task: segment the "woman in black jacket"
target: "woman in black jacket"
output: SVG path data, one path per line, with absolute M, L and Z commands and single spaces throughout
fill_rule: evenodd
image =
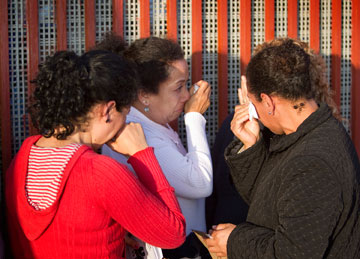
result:
M 322 75 L 314 76 L 315 69 L 312 67 L 310 54 L 294 40 L 286 39 L 277 44 L 268 44 L 253 56 L 248 66 L 246 76 L 242 78 L 242 88 L 239 93 L 240 105 L 236 106 L 231 128 L 237 139 L 230 144 L 225 152 L 226 159 L 229 165 L 235 186 L 245 201 L 250 204 L 247 221 L 236 226 L 231 224 L 221 224 L 214 228 L 211 239 L 206 239 L 210 251 L 229 258 L 360 258 L 359 186 L 360 172 L 359 160 L 352 142 L 342 124 L 333 115 L 332 111 L 326 103 L 317 98 L 319 79 Z M 249 119 L 249 103 L 254 105 L 260 120 L 265 127 L 261 132 L 257 119 Z

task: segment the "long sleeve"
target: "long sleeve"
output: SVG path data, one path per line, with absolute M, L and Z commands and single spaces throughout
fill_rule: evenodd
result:
M 156 156 L 171 186 L 175 188 L 176 195 L 184 198 L 193 199 L 203 198 L 209 196 L 212 191 L 213 179 L 211 157 L 209 148 L 206 137 L 205 128 L 206 121 L 200 113 L 192 112 L 185 115 L 185 121 L 188 147 L 188 151 L 186 154 L 182 154 L 174 145 L 170 145 L 166 142 L 159 139 L 149 139 L 149 144 L 154 146 Z
M 313 156 L 308 156 L 304 155 L 291 161 L 278 173 L 282 175 L 282 180 L 278 187 L 278 197 L 273 197 L 278 213 L 278 223 L 267 227 L 268 222 L 249 222 L 240 224 L 236 228 L 230 235 L 228 243 L 228 258 L 323 258 L 326 252 L 328 246 L 329 238 L 333 233 L 343 206 L 342 195 L 334 173 L 328 166 L 326 162 Z M 266 191 L 262 189 L 257 191 Z
M 177 247 L 183 243 L 185 236 L 185 221 L 175 196 L 173 189 L 168 183 L 164 176 L 151 148 L 148 148 L 133 155 L 129 160 L 135 171 L 139 180 L 124 166 L 117 163 L 113 160 L 108 158 L 104 159 L 101 163 L 93 163 L 94 169 L 94 177 L 93 182 L 97 190 L 95 197 L 98 201 L 113 218 L 128 231 L 147 243 L 164 248 L 173 248 Z
M 225 158 L 230 170 L 234 185 L 239 193 L 246 203 L 250 204 L 252 193 L 254 190 L 253 186 L 254 186 L 257 180 L 265 160 L 267 156 L 267 151 L 265 147 L 265 142 L 262 136 L 259 141 L 251 147 L 243 152 L 239 153 L 238 152 L 243 145 L 240 140 L 236 139 L 231 142 L 225 151 Z
M 175 189 L 175 193 L 186 221 L 186 231 L 187 235 L 194 229 L 206 231 L 205 214 L 205 198 L 211 194 L 213 185 L 213 176 L 210 152 L 206 137 L 205 128 L 206 120 L 200 113 L 192 112 L 185 115 L 185 122 L 189 149 L 189 153 L 183 146 L 177 133 L 170 128 L 156 123 L 134 108 L 132 107 L 126 121 L 131 122 L 141 123 L 148 145 L 154 148 L 154 153 L 169 184 Z M 102 149 L 103 154 L 109 156 L 126 165 L 126 160 L 124 156 L 110 149 L 108 146 L 104 145 Z M 137 174 L 132 165 L 128 163 L 128 168 Z

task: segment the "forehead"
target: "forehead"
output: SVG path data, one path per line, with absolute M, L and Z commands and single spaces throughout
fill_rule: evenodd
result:
M 188 79 L 189 75 L 187 62 L 183 59 L 179 60 L 177 60 L 169 64 L 168 72 L 168 76 L 166 80 L 159 84 L 159 91 L 169 91 L 173 89 L 178 88 L 180 84 L 182 84 L 188 81 Z
M 174 61 L 169 64 L 169 68 L 168 70 L 169 74 L 169 78 L 171 77 L 180 76 L 184 76 L 184 75 L 188 76 L 188 65 L 185 59 L 181 59 Z

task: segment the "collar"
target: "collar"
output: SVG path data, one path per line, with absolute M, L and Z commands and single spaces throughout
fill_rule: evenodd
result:
M 126 119 L 127 123 L 132 122 L 140 123 L 144 130 L 145 130 L 152 133 L 157 136 L 161 137 L 165 138 L 163 139 L 169 138 L 177 145 L 181 144 L 181 142 L 177 133 L 171 128 L 169 124 L 166 124 L 166 126 L 161 125 L 153 121 L 147 117 L 142 113 L 134 107 L 132 106 L 128 115 Z
M 270 143 L 269 152 L 280 152 L 284 150 L 295 143 L 301 138 L 320 125 L 326 121 L 331 117 L 332 117 L 332 113 L 330 109 L 326 103 L 322 103 L 319 108 L 308 117 L 304 121 L 298 128 L 296 132 L 286 135 L 273 135 L 272 139 L 270 139 Z

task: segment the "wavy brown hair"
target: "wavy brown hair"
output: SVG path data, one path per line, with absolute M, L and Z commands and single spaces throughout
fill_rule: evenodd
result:
M 253 51 L 253 55 L 255 55 L 264 49 L 267 48 L 281 45 L 288 41 L 292 41 L 292 43 L 298 46 L 302 49 L 308 54 L 310 58 L 309 71 L 310 76 L 311 90 L 314 95 L 315 100 L 318 104 L 326 102 L 331 109 L 333 114 L 336 118 L 341 119 L 341 117 L 333 98 L 333 92 L 330 87 L 326 76 L 327 68 L 324 60 L 321 55 L 316 53 L 313 49 L 311 49 L 307 43 L 297 39 L 283 38 L 277 38 L 267 42 L 263 43 L 257 46 Z

